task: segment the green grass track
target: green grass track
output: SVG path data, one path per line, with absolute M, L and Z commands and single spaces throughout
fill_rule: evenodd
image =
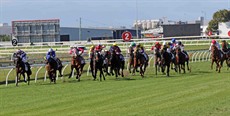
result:
M 87 77 L 85 72 L 82 77 L 81 82 L 77 82 L 76 78 L 67 79 L 67 75 L 63 80 L 59 79 L 56 84 L 50 84 L 48 80 L 44 82 L 41 78 L 36 84 L 33 80 L 29 86 L 24 83 L 19 83 L 19 87 L 16 87 L 14 83 L 9 84 L 8 86 L 0 85 L 0 116 L 6 116 L 19 115 L 23 116 L 28 115 L 28 116 L 35 115 L 44 115 L 62 116 L 70 115 L 74 116 L 79 115 L 100 115 L 109 116 L 121 115 L 125 116 L 130 115 L 146 116 L 144 115 L 159 116 L 229 116 L 230 112 L 230 70 L 227 70 L 226 65 L 222 68 L 221 74 L 210 69 L 210 62 L 191 63 L 192 71 L 185 74 L 178 74 L 171 70 L 171 78 L 161 74 L 157 76 L 155 76 L 154 68 L 148 68 L 146 75 L 143 79 L 139 76 L 133 76 L 127 74 L 125 78 L 120 77 L 116 79 L 112 76 L 106 77 L 107 81 L 92 81 L 91 76 Z

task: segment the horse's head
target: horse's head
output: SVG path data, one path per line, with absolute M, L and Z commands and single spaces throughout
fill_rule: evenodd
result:
M 181 52 L 181 49 L 178 45 L 175 49 L 175 51 L 177 54 Z
M 218 50 L 217 46 L 213 44 L 212 46 L 211 44 L 211 51 L 213 52 L 218 51 Z

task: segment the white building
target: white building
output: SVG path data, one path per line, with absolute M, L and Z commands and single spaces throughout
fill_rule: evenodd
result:
M 218 27 L 219 25 L 218 29 L 219 27 L 219 36 L 222 38 L 230 37 L 230 22 L 226 22 L 224 23 L 219 23 Z

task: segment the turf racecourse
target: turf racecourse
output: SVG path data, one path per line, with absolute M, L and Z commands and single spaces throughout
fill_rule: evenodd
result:
M 171 77 L 167 77 L 164 75 L 159 75 L 156 77 L 152 68 L 148 68 L 146 75 L 143 79 L 139 76 L 134 76 L 128 75 L 124 78 L 119 77 L 118 80 L 111 76 L 108 76 L 106 81 L 98 82 L 100 81 L 92 81 L 90 76 L 88 77 L 84 74 L 80 83 L 75 78 L 59 80 L 58 79 L 57 84 L 50 84 L 49 81 L 44 82 L 41 80 L 36 83 L 33 80 L 29 86 L 24 83 L 20 83 L 18 88 L 14 86 L 16 85 L 12 83 L 8 86 L 0 85 L 0 99 L 1 103 L 0 108 L 0 116 L 17 115 L 55 115 L 53 116 L 62 115 L 103 115 L 107 116 L 114 115 L 155 115 L 170 116 L 174 115 L 179 116 L 210 116 L 229 116 L 230 112 L 230 70 L 227 71 L 226 66 L 223 67 L 220 74 L 210 69 L 210 62 L 203 62 L 201 63 L 191 63 L 192 71 L 191 73 L 187 72 L 186 74 L 177 74 L 171 71 Z

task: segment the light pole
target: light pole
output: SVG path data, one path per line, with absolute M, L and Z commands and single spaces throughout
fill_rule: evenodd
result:
M 139 39 L 138 28 L 138 1 L 136 0 L 136 35 L 137 39 Z
M 79 25 L 79 41 L 81 41 L 81 18 L 80 16 Z

